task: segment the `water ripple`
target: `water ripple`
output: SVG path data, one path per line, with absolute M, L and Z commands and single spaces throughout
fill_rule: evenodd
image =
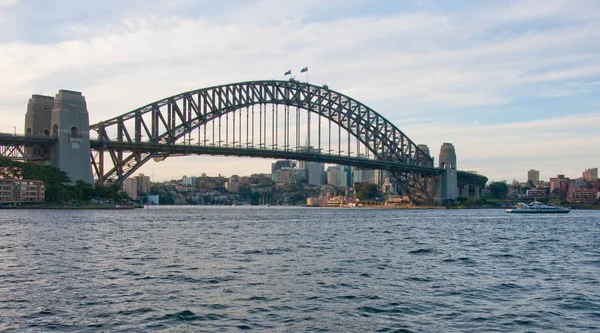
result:
M 600 331 L 600 254 L 600 212 L 578 211 L 557 218 L 510 216 L 499 210 L 385 210 L 230 207 L 160 207 L 149 209 L 126 211 L 24 211 L 0 210 L 0 332 L 42 331 L 168 331 L 219 332 L 242 331 L 286 332 L 431 332 L 482 331 L 490 332 L 541 331 L 559 332 Z

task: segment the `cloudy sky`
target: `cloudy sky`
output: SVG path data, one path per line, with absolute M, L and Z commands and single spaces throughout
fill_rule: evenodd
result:
M 428 144 L 435 157 L 443 141 L 455 143 L 459 169 L 478 171 L 493 180 L 525 180 L 528 168 L 538 169 L 543 180 L 560 173 L 577 178 L 585 168 L 600 167 L 600 2 L 596 0 L 450 1 L 302 0 L 221 1 L 211 0 L 112 0 L 96 1 L 64 0 L 0 0 L 0 132 L 22 131 L 27 101 L 32 94 L 54 95 L 59 89 L 81 90 L 86 97 L 92 123 L 112 117 L 160 99 L 182 92 L 218 84 L 261 79 L 283 79 L 283 72 L 309 66 L 311 83 L 327 83 L 331 88 L 360 100 L 393 122 L 415 142 Z M 155 174 L 155 180 L 178 178 L 184 175 L 246 174 L 270 171 L 270 160 L 204 157 L 185 157 L 150 163 L 140 171 Z

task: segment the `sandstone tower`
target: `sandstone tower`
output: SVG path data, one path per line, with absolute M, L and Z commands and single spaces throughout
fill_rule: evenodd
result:
M 54 98 L 49 96 L 33 95 L 30 99 L 28 103 L 25 119 L 25 135 L 40 135 L 49 136 L 51 127 L 51 116 L 54 105 Z
M 436 188 L 436 192 L 435 199 L 438 203 L 442 203 L 446 200 L 456 200 L 458 196 L 457 171 L 456 154 L 455 149 L 452 143 L 443 143 L 440 149 L 439 162 L 439 168 L 444 170 L 440 176 Z
M 452 143 L 443 143 L 440 149 L 439 162 L 439 168 L 448 168 L 453 170 L 457 170 L 456 155 L 455 149 Z
M 60 90 L 54 99 L 53 107 L 50 119 L 51 126 L 50 134 L 57 137 L 58 141 L 51 149 L 50 161 L 52 165 L 66 172 L 73 182 L 82 180 L 89 184 L 93 183 L 90 158 L 89 118 L 85 98 L 80 92 L 64 90 Z

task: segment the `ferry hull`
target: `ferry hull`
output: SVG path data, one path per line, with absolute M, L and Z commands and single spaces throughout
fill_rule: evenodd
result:
M 570 210 L 547 210 L 549 211 L 536 210 L 530 209 L 532 210 L 522 209 L 510 209 L 506 210 L 507 213 L 520 214 L 566 214 L 570 212 Z

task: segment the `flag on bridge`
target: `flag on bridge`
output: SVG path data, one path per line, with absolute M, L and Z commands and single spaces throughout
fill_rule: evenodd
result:
M 287 71 L 286 71 L 284 75 L 284 76 L 291 75 L 291 69 Z
M 302 68 L 300 72 L 302 73 L 307 72 L 308 72 L 308 67 L 303 67 L 305 68 Z

